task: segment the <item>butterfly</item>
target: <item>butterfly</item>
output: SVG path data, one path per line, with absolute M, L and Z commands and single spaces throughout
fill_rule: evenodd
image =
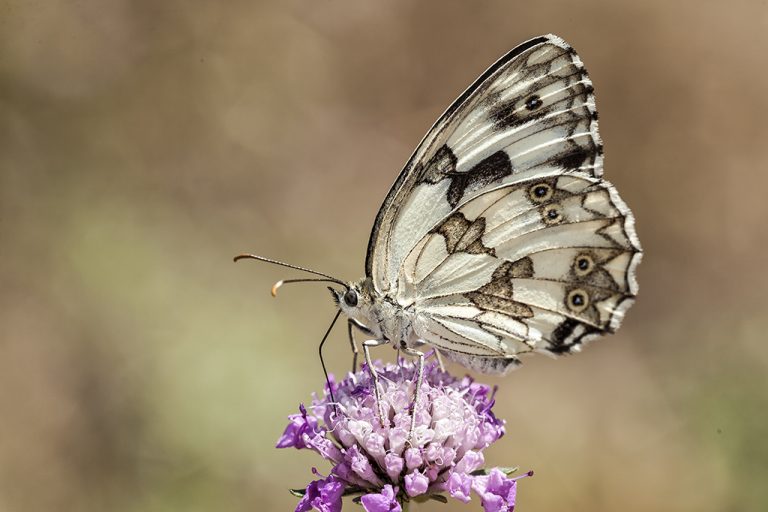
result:
M 632 213 L 613 186 L 603 179 L 603 156 L 593 86 L 579 56 L 567 42 L 554 35 L 544 35 L 519 44 L 484 72 L 443 114 L 425 136 L 394 183 L 377 214 L 367 249 L 364 279 L 348 283 L 322 273 L 254 255 L 241 255 L 317 274 L 317 278 L 280 281 L 273 288 L 273 295 L 284 282 L 328 281 L 341 286 L 330 290 L 338 308 L 334 322 L 344 312 L 356 363 L 357 349 L 352 329 L 362 331 L 368 338 L 362 345 L 371 372 L 369 347 L 390 343 L 419 359 L 422 368 L 426 345 L 449 359 L 478 372 L 503 374 L 520 364 L 519 355 L 535 351 L 555 355 L 577 352 L 586 341 L 617 330 L 637 293 L 636 269 L 642 255 Z

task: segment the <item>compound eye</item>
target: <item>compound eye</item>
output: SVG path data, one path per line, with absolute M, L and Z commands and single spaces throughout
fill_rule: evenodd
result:
M 358 302 L 358 296 L 356 291 L 350 288 L 345 292 L 343 299 L 346 305 L 350 307 L 357 306 Z

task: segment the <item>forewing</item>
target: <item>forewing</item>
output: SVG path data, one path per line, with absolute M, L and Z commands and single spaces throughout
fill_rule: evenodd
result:
M 405 259 L 415 245 L 456 208 L 492 187 L 518 182 L 532 177 L 578 171 L 586 176 L 599 177 L 602 173 L 602 149 L 597 130 L 597 119 L 591 83 L 579 57 L 568 44 L 556 36 L 550 35 L 533 39 L 515 48 L 490 68 L 446 111 L 423 139 L 390 191 L 376 218 L 367 253 L 366 272 L 380 293 L 392 292 L 397 285 L 399 273 Z

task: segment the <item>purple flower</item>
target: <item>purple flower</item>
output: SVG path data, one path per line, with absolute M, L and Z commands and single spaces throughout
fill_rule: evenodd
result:
M 426 493 L 428 487 L 430 482 L 427 476 L 417 471 L 407 474 L 404 479 L 406 491 L 409 496 L 414 497 Z
M 447 482 L 447 489 L 452 497 L 466 503 L 470 501 L 470 491 L 473 480 L 472 476 L 463 473 L 453 472 Z
M 373 493 L 367 494 L 361 497 L 361 504 L 366 512 L 401 512 L 402 510 L 401 506 L 396 499 L 396 493 L 392 486 L 388 484 L 382 488 L 382 492 L 378 494 Z
M 300 405 L 300 414 L 289 415 L 289 424 L 280 438 L 276 446 L 278 448 L 295 447 L 299 449 L 307 447 L 303 440 L 303 434 L 308 433 L 312 434 L 317 430 L 318 420 L 313 416 L 308 416 L 305 408 L 303 404 Z
M 313 481 L 307 487 L 304 495 L 298 504 L 294 512 L 306 512 L 313 509 L 322 512 L 340 512 L 342 505 L 342 498 L 345 488 L 345 483 L 332 475 L 327 478 Z
M 418 404 L 413 404 L 418 369 L 412 361 L 402 359 L 396 364 L 373 363 L 379 377 L 383 424 L 378 415 L 372 379 L 366 367 L 339 383 L 332 381 L 322 397 L 314 396 L 310 407 L 300 407 L 300 413 L 289 417 L 290 422 L 276 446 L 313 449 L 333 465 L 330 478 L 310 484 L 296 511 L 315 509 L 335 511 L 343 493 L 361 495 L 360 501 L 368 512 L 399 511 L 402 503 L 417 497 L 421 500 L 443 492 L 463 502 L 470 501 L 470 489 L 474 489 L 489 506 L 499 505 L 492 511 L 510 510 L 514 503 L 514 480 L 507 479 L 504 472 L 477 475 L 484 462 L 483 451 L 505 434 L 504 421 L 496 418 L 492 411 L 495 390 L 468 377 L 457 378 L 439 368 L 436 362 L 427 362 Z M 415 427 L 409 440 L 413 413 L 415 417 Z M 337 402 L 330 402 L 331 390 Z
M 473 490 L 481 497 L 481 502 L 485 512 L 511 512 L 514 510 L 516 494 L 516 483 L 518 479 L 528 476 L 532 476 L 533 472 L 529 472 L 519 477 L 513 478 L 508 478 L 506 474 L 499 469 L 493 468 L 487 476 L 477 476 L 473 479 L 472 486 Z

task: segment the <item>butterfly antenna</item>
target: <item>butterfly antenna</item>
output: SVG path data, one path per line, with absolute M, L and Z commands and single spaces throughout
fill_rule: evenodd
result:
M 337 413 L 337 405 L 332 390 L 332 386 L 323 357 L 322 350 L 325 343 L 328 338 L 331 331 L 339 317 L 341 313 L 341 309 L 339 309 L 333 319 L 321 341 L 319 345 L 318 351 L 322 368 L 326 379 L 327 386 L 329 393 L 331 401 L 334 405 L 334 409 Z
M 307 282 L 330 282 L 341 285 L 345 288 L 349 289 L 349 285 L 338 279 L 326 274 L 300 266 L 290 264 L 264 257 L 252 254 L 242 254 L 234 257 L 234 261 L 236 262 L 242 259 L 252 259 L 269 263 L 321 276 L 321 278 L 307 279 L 297 279 L 281 280 L 274 284 L 271 290 L 272 297 L 275 297 L 279 288 L 283 285 L 288 283 Z
M 271 290 L 272 297 L 276 297 L 278 289 L 285 284 L 291 283 L 308 282 L 331 282 L 339 284 L 349 289 L 349 285 L 346 284 L 338 280 L 332 279 L 317 278 L 317 279 L 312 278 L 308 279 L 297 279 L 281 280 L 275 283 Z

